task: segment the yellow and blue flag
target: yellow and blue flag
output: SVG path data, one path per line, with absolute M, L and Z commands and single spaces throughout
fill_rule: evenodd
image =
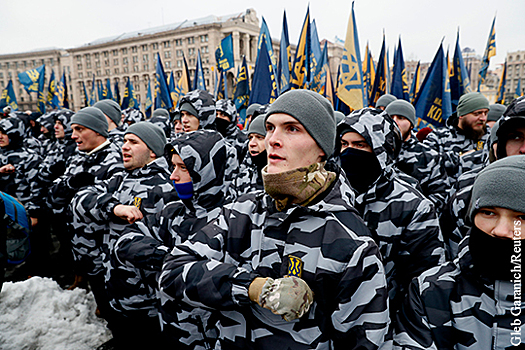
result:
M 0 98 L 0 108 L 7 107 L 5 106 L 10 106 L 13 110 L 17 110 L 18 106 L 15 93 L 13 87 L 12 80 L 9 80 L 7 86 L 3 89 L 2 94 Z
M 119 104 L 120 105 L 121 98 L 120 94 L 119 85 L 118 81 L 115 81 L 114 86 L 114 91 L 113 100 Z
M 84 107 L 88 107 L 88 105 L 89 101 L 87 92 L 86 87 L 84 81 L 82 81 L 82 85 L 83 91 L 82 96 Z
M 506 83 L 507 65 L 507 61 L 505 60 L 500 81 L 498 87 L 495 103 L 504 104 L 505 102 L 505 89 Z
M 319 60 L 317 64 L 317 68 L 312 76 L 312 80 L 310 84 L 310 90 L 317 92 L 324 96 L 325 94 L 328 63 L 327 58 L 327 43 L 326 41 Z
M 170 109 L 173 107 L 173 103 L 171 99 L 167 83 L 167 79 L 165 74 L 159 53 L 157 53 L 156 71 L 155 78 L 155 100 L 154 98 L 155 109 L 160 108 Z
M 168 87 L 171 99 L 174 106 L 177 106 L 179 97 L 176 91 L 176 86 L 175 79 L 173 73 L 173 71 L 171 71 L 169 76 L 168 79 Z
M 360 54 L 360 50 L 357 27 L 355 20 L 354 7 L 354 3 L 352 3 L 352 8 L 348 23 L 342 60 L 340 67 L 340 73 L 338 79 L 337 95 L 340 101 L 344 103 L 349 109 L 354 110 L 360 109 L 367 105 L 367 101 L 364 89 L 362 63 Z M 345 108 L 340 105 L 338 110 L 344 112 Z
M 381 50 L 378 62 L 377 67 L 376 73 L 372 90 L 371 100 L 369 103 L 374 106 L 380 96 L 384 95 L 387 91 L 388 69 L 388 65 L 387 61 L 386 52 L 385 36 L 383 33 L 383 41 Z
M 418 120 L 418 128 L 429 126 L 437 127 L 444 126 L 446 120 L 452 113 L 448 71 L 442 44 L 440 44 L 439 48 L 428 70 L 419 92 L 414 103 Z
M 230 98 L 228 96 L 227 79 L 226 72 L 222 70 L 219 74 L 219 82 L 216 88 L 215 96 L 216 100 L 226 99 Z
M 198 54 L 197 58 L 195 74 L 193 90 L 199 89 L 202 90 L 206 90 L 204 75 L 203 70 L 201 57 L 200 50 L 198 50 Z
M 375 77 L 375 64 L 373 60 L 372 55 L 369 49 L 369 45 L 367 41 L 364 63 L 363 66 L 363 83 L 365 92 L 365 96 L 368 102 L 371 98 L 372 90 Z
M 259 51 L 261 50 L 262 42 L 263 37 L 265 40 L 266 45 L 266 49 L 268 52 L 273 68 L 274 72 L 278 71 L 277 70 L 277 58 L 273 50 L 272 41 L 272 39 L 266 22 L 264 17 L 262 17 L 262 22 L 257 45 L 257 55 L 259 55 Z
M 250 89 L 248 73 L 248 69 L 245 56 L 243 58 L 242 63 L 237 75 L 237 82 L 234 94 L 234 100 L 235 106 L 238 112 L 239 122 L 243 125 L 245 124 L 246 114 L 246 110 L 248 106 L 249 101 Z
M 310 71 L 311 49 L 310 19 L 309 10 L 309 6 L 306 15 L 303 24 L 298 43 L 296 50 L 296 54 L 292 70 L 291 85 L 291 89 L 306 89 L 310 79 Z
M 273 67 L 268 52 L 265 48 L 265 38 L 263 38 L 263 44 L 258 54 L 252 80 L 252 88 L 250 93 L 249 104 L 258 103 L 262 105 L 269 103 L 273 103 L 278 96 L 277 83 Z
M 413 78 L 409 95 L 409 102 L 413 104 L 418 94 L 421 83 L 420 80 L 421 76 L 420 71 L 420 61 L 418 61 L 414 74 Z
M 310 78 L 309 85 L 311 85 L 318 70 L 320 65 L 322 67 L 322 52 L 318 35 L 315 20 L 312 20 L 311 27 L 311 38 L 310 42 L 311 46 L 310 65 Z
M 130 78 L 128 78 L 125 89 L 124 90 L 124 94 L 121 108 L 124 109 L 130 108 L 134 108 L 138 109 L 139 107 L 136 94 L 134 90 L 134 88 Z
M 486 48 L 483 56 L 480 69 L 478 75 L 479 78 L 477 91 L 479 92 L 481 84 L 484 83 L 485 79 L 489 66 L 490 58 L 496 55 L 495 29 L 495 21 L 496 17 L 494 17 L 492 24 L 487 42 Z
M 409 100 L 409 89 L 407 75 L 403 55 L 401 41 L 400 37 L 397 50 L 395 50 L 393 71 L 392 78 L 391 90 L 391 94 L 399 99 L 407 101 Z
M 152 81 L 148 80 L 148 86 L 145 104 L 145 114 L 147 119 L 149 119 L 151 116 L 152 112 L 153 102 L 151 86 L 151 82 Z
M 103 92 L 102 82 L 99 80 L 97 80 L 97 86 L 98 100 L 100 101 L 104 99 Z
M 89 102 L 89 106 L 93 106 L 96 102 L 96 95 L 95 80 L 95 76 L 93 75 L 92 85 L 91 90 Z
M 109 78 L 107 79 L 106 80 L 106 84 L 103 91 L 103 95 L 104 99 L 113 99 L 113 96 L 111 88 L 111 83 Z
M 289 42 L 288 25 L 287 26 L 286 12 L 284 12 L 283 17 L 283 23 L 281 36 L 278 75 L 277 73 L 280 94 L 281 93 L 288 91 L 291 87 L 290 83 L 292 66 L 291 55 L 291 47 Z
M 47 102 L 50 107 L 54 109 L 58 108 L 58 104 L 59 104 L 58 100 L 57 91 L 57 82 L 55 76 L 54 70 L 53 69 L 50 78 L 48 89 Z
M 523 96 L 523 93 L 521 87 L 521 79 L 518 79 L 518 80 L 514 96 L 514 98 L 517 98 Z
M 459 31 L 458 29 L 456 44 L 452 62 L 452 66 L 450 72 L 450 86 L 451 96 L 452 110 L 456 110 L 459 99 L 463 94 L 471 92 L 470 81 L 468 73 L 465 67 L 464 61 L 462 55 L 459 43 Z
M 190 81 L 188 68 L 186 60 L 184 56 L 183 57 L 183 67 L 182 74 L 179 80 L 175 86 L 175 94 L 177 98 L 177 102 L 187 93 L 190 91 L 191 82 Z
M 34 69 L 28 70 L 24 72 L 18 73 L 18 77 L 20 82 L 28 93 L 34 92 L 38 93 L 39 89 L 40 76 L 45 76 L 45 65 L 43 65 Z
M 60 82 L 58 86 L 58 93 L 59 107 L 60 109 L 64 108 L 69 109 L 68 92 L 68 88 L 66 78 L 65 71 L 63 71 L 62 77 Z
M 217 64 L 219 71 L 225 71 L 230 69 L 234 67 L 233 43 L 232 33 L 221 40 L 219 47 L 215 50 L 215 56 Z

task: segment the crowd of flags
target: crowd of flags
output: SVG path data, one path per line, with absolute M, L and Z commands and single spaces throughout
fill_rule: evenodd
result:
M 213 92 L 216 99 L 232 99 L 239 113 L 239 124 L 245 125 L 246 108 L 253 103 L 265 104 L 271 103 L 281 94 L 293 89 L 309 89 L 317 92 L 329 99 L 335 109 L 345 113 L 368 106 L 374 106 L 380 96 L 389 93 L 414 105 L 418 121 L 417 128 L 428 126 L 435 127 L 442 126 L 456 108 L 460 96 L 472 90 L 459 44 L 459 29 L 451 64 L 441 42 L 423 81 L 421 81 L 421 69 L 418 61 L 410 87 L 408 81 L 400 36 L 394 50 L 392 70 L 389 66 L 389 56 L 384 33 L 380 54 L 375 64 L 368 42 L 363 57 L 361 53 L 353 2 L 347 28 L 342 60 L 338 68 L 336 81 L 332 81 L 326 40 L 322 49 L 318 36 L 316 22 L 310 18 L 310 11 L 308 7 L 297 43 L 295 57 L 291 53 L 286 11 L 283 15 L 279 55 L 275 54 L 269 29 L 263 16 L 257 46 L 257 56 L 250 85 L 249 70 L 245 56 L 237 70 L 232 97 L 228 93 L 228 71 L 235 69 L 233 50 L 233 39 L 231 34 L 222 39 L 215 52 L 217 70 L 213 69 L 215 88 Z M 194 89 L 207 90 L 200 50 L 197 54 L 195 73 L 191 81 L 186 58 L 182 58 L 182 74 L 176 79 L 171 71 L 169 75 L 165 73 L 160 55 L 157 52 L 154 82 L 149 81 L 144 106 L 146 117 L 150 116 L 153 108 L 162 108 L 173 110 L 182 96 Z M 39 67 L 18 74 L 19 80 L 28 93 L 36 92 L 38 96 L 38 111 L 44 114 L 47 106 L 53 109 L 69 108 L 65 71 L 59 82 L 55 77 L 55 72 L 51 71 L 47 92 L 45 92 L 45 64 Z M 93 76 L 89 95 L 82 81 L 82 97 L 84 106 L 90 106 L 100 99 L 112 99 L 121 104 L 122 109 L 140 107 L 132 81 L 128 78 L 121 98 L 118 81 L 112 89 L 110 79 L 106 79 L 104 83 Z M 478 92 L 486 77 L 490 60 L 496 53 L 494 16 L 478 77 Z M 17 110 L 16 98 L 11 79 L 2 92 L 0 107 L 8 105 Z M 497 94 L 496 103 L 505 103 L 506 66 L 505 62 Z M 521 81 L 518 81 L 515 97 L 521 96 Z

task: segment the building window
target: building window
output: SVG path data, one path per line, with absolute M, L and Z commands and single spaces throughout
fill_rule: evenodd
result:
M 100 56 L 99 53 L 95 53 L 94 55 L 95 59 L 99 59 Z
M 55 59 L 51 58 L 50 58 L 49 62 L 50 60 L 50 65 L 53 65 L 54 64 L 54 60 Z
M 32 67 L 35 67 L 36 65 L 36 61 L 34 60 L 32 60 Z
M 115 60 L 114 58 L 114 60 L 113 63 L 114 61 L 113 65 L 118 65 L 119 63 L 119 61 L 117 57 Z
M 114 49 L 113 51 L 112 49 L 113 56 L 118 56 L 118 49 Z
M 200 38 L 201 43 L 208 42 L 208 36 L 207 34 L 205 35 L 201 35 Z
M 81 56 L 79 55 L 76 56 L 77 62 L 81 62 Z
M 134 45 L 131 49 L 132 53 L 136 53 L 137 51 L 137 47 L 135 46 Z
M 147 44 L 143 44 L 142 47 L 142 51 L 147 51 L 148 49 L 148 45 Z
M 143 57 L 143 62 L 148 62 L 149 58 L 149 55 L 148 54 L 144 54 Z
M 178 68 L 182 67 L 182 61 L 181 60 L 177 60 L 177 66 Z
M 195 38 L 193 37 L 188 37 L 188 44 L 194 44 L 195 40 Z
M 138 72 L 139 71 L 139 67 L 138 66 L 134 66 L 133 69 L 134 72 Z
M 88 71 L 87 74 L 88 77 L 91 77 L 92 76 L 92 72 Z
M 163 42 L 164 48 L 170 48 L 171 46 L 171 42 L 169 41 L 165 41 Z
M 123 64 L 126 65 L 128 64 L 128 59 L 129 58 L 125 57 L 123 59 Z
M 188 50 L 188 54 L 189 56 L 193 56 L 195 53 L 195 48 L 189 48 Z
M 82 79 L 83 77 L 83 73 L 81 72 L 79 72 L 79 78 Z
M 6 69 L 10 69 L 10 63 L 8 62 L 6 62 Z
M 171 68 L 171 61 L 166 61 L 165 64 L 166 68 Z
M 129 71 L 128 67 L 127 66 L 123 68 L 124 72 L 124 73 L 128 73 Z
M 100 68 L 100 61 L 96 61 L 95 64 L 96 68 Z
M 209 51 L 208 46 L 203 46 L 202 48 L 202 52 L 205 53 L 209 53 Z
M 115 68 L 114 71 L 115 74 L 119 74 L 119 68 Z
M 3 79 L 4 77 L 3 72 L 0 72 L 0 78 Z M 0 86 L 4 87 L 3 86 L 3 82 L 1 85 L 0 83 Z
M 127 48 L 123 48 L 121 49 L 122 53 L 123 54 L 127 54 L 128 53 L 128 49 Z
M 45 64 L 45 60 L 43 59 L 41 59 L 41 65 L 44 65 Z
M 103 53 L 103 57 L 107 58 L 109 56 L 109 52 L 108 51 L 104 51 Z
M 110 59 L 107 59 L 103 62 L 105 62 L 105 65 L 106 67 L 110 65 L 109 60 Z
M 209 62 L 209 57 L 205 57 L 204 62 L 204 63 L 208 64 Z
M 78 70 L 82 70 L 82 64 L 78 64 L 77 67 Z
M 195 65 L 196 61 L 195 58 L 191 58 L 190 60 L 189 58 L 189 64 L 191 65 Z
M 175 41 L 175 45 L 178 46 L 182 46 L 182 39 L 176 39 Z
M 183 51 L 181 50 L 177 50 L 176 54 L 177 52 L 177 57 L 183 57 Z
M 91 67 L 91 62 L 87 62 L 86 65 L 86 66 L 89 70 Z
M 96 70 L 96 74 L 97 76 L 101 76 L 101 70 Z
M 165 51 L 164 53 L 164 57 L 167 58 L 171 58 L 171 51 Z
M 149 63 L 148 65 L 147 63 L 143 65 L 143 69 L 146 71 L 149 70 Z
M 153 43 L 152 46 L 153 51 L 154 50 L 158 50 L 158 43 Z
M 133 58 L 133 63 L 138 63 L 138 56 L 133 56 L 133 57 L 132 60 Z

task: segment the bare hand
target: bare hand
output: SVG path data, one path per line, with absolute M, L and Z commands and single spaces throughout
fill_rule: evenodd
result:
M 33 227 L 35 227 L 38 223 L 38 219 L 36 218 L 30 217 L 31 225 Z
M 8 164 L 1 167 L 0 168 L 0 173 L 9 174 L 14 173 L 15 169 L 15 168 L 12 164 Z
M 142 220 L 143 216 L 142 212 L 136 207 L 132 205 L 124 205 L 120 204 L 116 206 L 115 206 L 113 210 L 114 215 L 122 219 L 127 221 L 131 224 L 138 220 Z

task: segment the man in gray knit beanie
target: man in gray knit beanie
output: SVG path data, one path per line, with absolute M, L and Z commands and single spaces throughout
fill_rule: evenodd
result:
M 164 154 L 164 149 L 166 142 L 165 132 L 158 126 L 149 122 L 140 122 L 132 125 L 127 129 L 124 138 L 124 144 L 122 147 L 124 166 L 127 170 L 131 170 L 142 167 L 154 160 L 160 157 Z
M 109 99 L 105 99 L 98 102 L 93 105 L 93 107 L 100 109 L 103 113 L 107 119 L 108 123 L 108 132 L 118 127 L 121 123 L 122 116 L 122 112 L 120 107 L 118 103 L 114 101 Z
M 71 125 L 73 132 L 71 137 L 77 144 L 78 150 L 86 152 L 90 152 L 100 146 L 107 141 L 108 135 L 108 123 L 105 116 L 100 109 L 93 107 L 86 107 L 74 114 L 71 120 Z

